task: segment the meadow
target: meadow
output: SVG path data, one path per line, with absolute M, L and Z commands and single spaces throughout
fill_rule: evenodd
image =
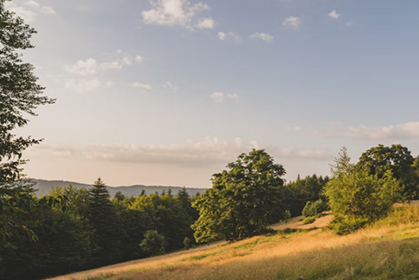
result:
M 179 280 L 200 279 L 214 280 L 231 279 L 336 279 L 419 279 L 419 205 L 395 205 L 389 216 L 363 229 L 349 235 L 343 236 L 334 235 L 329 229 L 280 230 L 275 234 L 259 236 L 237 242 L 229 243 L 223 242 L 157 257 L 134 261 L 54 278 L 50 280 L 90 280 L 109 279 L 114 280 L 157 279 Z

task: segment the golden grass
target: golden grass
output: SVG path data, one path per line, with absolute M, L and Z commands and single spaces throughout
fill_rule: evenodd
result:
M 206 279 L 210 280 L 239 279 L 361 279 L 419 279 L 419 206 L 399 206 L 386 218 L 374 225 L 347 236 L 335 236 L 328 230 L 320 229 L 302 232 L 288 233 L 280 233 L 269 236 L 260 236 L 234 243 L 224 243 L 201 247 L 194 250 L 179 252 L 159 257 L 130 262 L 89 271 L 53 278 L 55 280 L 74 280 L 101 279 L 122 280 L 147 279 L 178 280 Z

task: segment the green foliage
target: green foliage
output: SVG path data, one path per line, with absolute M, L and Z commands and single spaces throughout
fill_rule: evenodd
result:
M 191 239 L 187 237 L 186 236 L 183 242 L 184 246 L 184 249 L 187 250 L 191 247 Z
M 298 216 L 302 214 L 302 211 L 307 203 L 308 201 L 312 202 L 321 199 L 326 202 L 327 198 L 322 194 L 324 187 L 329 180 L 329 178 L 320 176 L 319 177 L 315 175 L 305 177 L 304 179 L 299 178 L 293 182 L 289 182 L 285 187 L 285 200 L 286 206 L 294 216 Z
M 37 78 L 33 73 L 34 68 L 31 64 L 25 63 L 21 60 L 21 56 L 17 51 L 33 48 L 30 42 L 31 37 L 36 31 L 25 24 L 21 18 L 17 17 L 11 12 L 5 9 L 4 4 L 5 0 L 0 0 L 0 140 L 0 185 L 6 182 L 12 182 L 20 178 L 20 165 L 26 163 L 21 158 L 23 150 L 32 145 L 40 142 L 32 138 L 17 137 L 12 132 L 15 128 L 25 126 L 29 121 L 23 116 L 28 115 L 35 115 L 34 111 L 38 106 L 55 102 L 53 100 L 41 95 L 44 88 L 37 84 Z
M 350 163 L 351 159 L 348 154 L 347 148 L 346 147 L 342 147 L 337 158 L 334 159 L 334 163 L 332 164 L 331 165 L 331 173 L 334 179 L 335 178 L 340 177 L 340 176 L 347 175 L 351 173 L 355 165 Z
M 303 224 L 310 224 L 315 222 L 316 221 L 316 217 L 312 216 L 308 217 L 307 217 L 302 220 L 303 222 Z
M 326 187 L 326 195 L 328 196 L 330 206 L 334 214 L 340 214 L 353 217 L 361 217 L 366 218 L 370 221 L 374 221 L 383 216 L 388 212 L 396 198 L 400 196 L 401 186 L 393 176 L 389 170 L 384 177 L 380 179 L 376 177 L 363 172 L 354 171 L 350 174 L 338 178 L 332 179 Z
M 201 243 L 219 239 L 233 240 L 237 240 L 258 234 L 264 231 L 270 223 L 276 222 L 283 218 L 285 211 L 283 200 L 283 185 L 284 181 L 281 177 L 286 173 L 282 165 L 274 164 L 273 158 L 263 150 L 254 150 L 247 154 L 241 154 L 236 162 L 229 163 L 226 167 L 230 170 L 212 175 L 213 187 L 209 189 L 195 201 L 193 206 L 198 209 L 200 216 L 193 226 L 196 240 Z
M 94 183 L 93 188 L 89 189 L 87 200 L 87 208 L 86 215 L 94 232 L 94 243 L 97 247 L 97 251 L 93 255 L 93 259 L 96 259 L 98 264 L 103 264 L 112 263 L 121 258 L 122 253 L 121 250 L 121 237 L 124 233 L 120 231 L 121 226 L 117 217 L 115 209 L 113 208 L 109 197 L 109 193 L 103 181 L 100 178 Z
M 28 241 L 36 241 L 36 233 L 24 223 L 18 216 L 28 213 L 34 206 L 35 202 L 32 195 L 33 191 L 33 182 L 23 179 L 20 166 L 26 162 L 22 157 L 22 152 L 28 147 L 41 141 L 29 137 L 17 137 L 13 132 L 17 127 L 22 127 L 28 123 L 27 115 L 35 115 L 35 110 L 38 106 L 54 102 L 53 100 L 41 95 L 43 88 L 37 84 L 37 78 L 33 73 L 34 66 L 22 61 L 21 56 L 17 51 L 33 48 L 30 42 L 31 37 L 36 32 L 4 7 L 5 0 L 0 0 L 0 278 L 4 279 L 6 266 L 4 262 L 11 248 L 15 248 L 14 240 Z
M 157 232 L 156 230 L 148 230 L 144 235 L 144 239 L 139 246 L 143 249 L 142 250 L 148 253 L 152 256 L 155 256 L 160 255 L 165 253 L 165 237 Z
M 284 218 L 283 219 L 285 222 L 287 224 L 292 216 L 291 212 L 288 210 L 286 210 L 284 214 Z
M 371 175 L 376 175 L 378 179 L 382 179 L 389 170 L 397 180 L 404 186 L 403 193 L 405 199 L 415 199 L 419 198 L 419 175 L 417 171 L 418 161 L 415 165 L 415 160 L 412 156 L 410 151 L 405 147 L 398 144 L 387 147 L 383 145 L 379 145 L 368 150 L 362 154 L 356 166 L 357 170 L 362 170 Z
M 351 233 L 363 227 L 372 221 L 365 217 L 343 216 L 345 215 L 336 215 L 333 221 L 330 223 L 329 228 L 333 229 L 334 233 L 338 235 L 346 235 Z
M 325 193 L 329 200 L 330 207 L 336 216 L 335 221 L 332 225 L 338 234 L 347 233 L 358 228 L 368 223 L 370 223 L 386 215 L 389 211 L 394 201 L 400 198 L 402 187 L 389 169 L 380 177 L 377 175 L 372 175 L 362 169 L 355 168 L 349 169 L 339 165 L 348 166 L 349 158 L 346 153 L 341 153 L 341 162 L 340 160 L 335 169 L 340 171 L 334 173 L 334 177 L 326 186 Z
M 328 207 L 326 203 L 324 203 L 322 199 L 320 199 L 314 202 L 309 201 L 304 208 L 302 214 L 306 217 L 314 217 L 323 212 L 327 210 Z

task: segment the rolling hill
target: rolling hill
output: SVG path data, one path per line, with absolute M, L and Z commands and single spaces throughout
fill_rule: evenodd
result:
M 170 188 L 175 196 L 182 187 L 176 186 L 151 186 L 137 185 L 128 186 L 108 187 L 111 197 L 113 197 L 118 191 L 122 192 L 125 196 L 139 196 L 143 189 L 147 194 L 151 194 L 157 192 L 161 194 L 164 190 L 167 193 Z M 75 182 L 67 181 L 55 180 L 51 180 L 33 179 L 37 182 L 34 188 L 37 189 L 36 194 L 38 197 L 42 195 L 46 195 L 50 191 L 52 187 L 64 187 L 70 185 L 80 187 L 91 188 L 93 185 Z M 206 189 L 202 188 L 186 188 L 187 192 L 192 196 L 199 192 L 200 194 L 204 193 Z

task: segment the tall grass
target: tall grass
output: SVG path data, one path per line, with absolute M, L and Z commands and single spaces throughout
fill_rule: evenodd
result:
M 269 236 L 260 236 L 234 243 L 220 245 L 194 251 L 188 251 L 140 261 L 123 264 L 88 272 L 65 276 L 57 279 L 67 280 L 74 279 L 85 279 L 107 275 L 116 274 L 106 279 L 119 280 L 150 279 L 184 280 L 201 279 L 213 280 L 236 279 L 287 279 L 291 280 L 328 279 L 419 279 L 419 206 L 396 205 L 387 217 L 368 227 L 355 233 L 345 236 L 335 236 L 328 230 L 319 230 L 296 232 L 282 232 Z

